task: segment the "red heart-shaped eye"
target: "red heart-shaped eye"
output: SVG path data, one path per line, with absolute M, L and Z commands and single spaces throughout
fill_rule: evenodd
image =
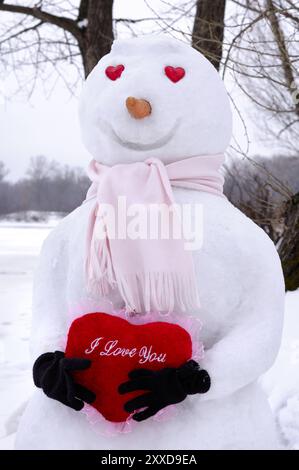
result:
M 182 79 L 185 75 L 185 71 L 184 68 L 180 67 L 178 67 L 166 66 L 164 70 L 166 75 L 171 81 L 175 83 Z
M 114 81 L 120 77 L 125 68 L 124 65 L 120 64 L 121 65 L 113 66 L 108 66 L 105 71 L 106 75 L 109 79 Z

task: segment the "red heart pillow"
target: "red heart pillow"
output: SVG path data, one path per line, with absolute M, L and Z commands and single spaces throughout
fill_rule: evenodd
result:
M 89 358 L 92 362 L 91 367 L 83 371 L 78 371 L 74 373 L 77 382 L 93 391 L 97 397 L 92 406 L 98 410 L 107 420 L 114 422 L 123 422 L 130 416 L 123 408 L 126 401 L 145 392 L 136 391 L 121 396 L 117 391 L 120 384 L 128 380 L 128 373 L 132 370 L 138 368 L 148 368 L 154 370 L 158 370 L 165 367 L 178 367 L 191 358 L 192 354 L 192 342 L 189 333 L 178 325 L 165 322 L 154 322 L 141 325 L 134 325 L 124 319 L 104 313 L 89 313 L 75 320 L 69 329 L 65 357 Z

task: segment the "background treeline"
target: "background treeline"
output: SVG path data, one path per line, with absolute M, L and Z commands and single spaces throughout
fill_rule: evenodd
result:
M 38 156 L 31 159 L 30 164 L 24 177 L 16 182 L 12 182 L 7 179 L 9 173 L 4 164 L 0 161 L 0 216 L 21 211 L 54 211 L 68 213 L 81 204 L 85 197 L 90 181 L 82 169 L 61 165 L 55 161 L 49 161 L 43 156 Z

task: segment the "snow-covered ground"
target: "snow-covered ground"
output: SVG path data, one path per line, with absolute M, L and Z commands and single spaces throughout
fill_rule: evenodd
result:
M 285 305 L 285 316 L 283 336 L 280 350 L 274 365 L 263 378 L 262 384 L 269 397 L 271 406 L 275 414 L 281 439 L 282 445 L 289 449 L 299 450 L 299 290 L 287 293 Z
M 31 297 L 33 273 L 42 242 L 58 221 L 54 218 L 50 218 L 47 223 L 39 223 L 4 221 L 0 222 L 0 303 L 1 307 L 0 320 L 0 449 L 12 449 L 19 418 L 23 411 L 33 386 L 31 376 L 29 353 L 30 316 L 31 308 Z M 285 322 L 283 338 L 281 349 L 275 364 L 262 380 L 263 385 L 269 396 L 277 421 L 283 448 L 299 449 L 299 291 L 286 294 Z
M 0 322 L 0 449 L 8 449 L 13 448 L 13 443 L 19 417 L 25 406 L 32 389 L 32 382 L 30 370 L 29 345 L 31 302 L 31 296 L 33 275 L 41 245 L 56 221 L 52 220 L 45 224 L 4 221 L 0 222 L 0 303 L 1 307 Z

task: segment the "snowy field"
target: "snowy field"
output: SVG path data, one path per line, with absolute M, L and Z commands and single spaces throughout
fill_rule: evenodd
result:
M 0 301 L 1 305 L 0 324 L 0 449 L 12 449 L 19 419 L 26 405 L 32 389 L 31 368 L 29 353 L 30 318 L 31 306 L 31 295 L 33 274 L 42 242 L 57 222 L 53 219 L 46 223 L 27 223 L 7 221 L 0 222 Z M 286 295 L 285 324 L 282 345 L 276 363 L 263 379 L 263 385 L 268 395 L 276 417 L 283 448 L 299 449 L 299 291 Z
M 32 382 L 30 370 L 29 341 L 30 329 L 31 297 L 33 274 L 42 243 L 55 223 L 54 221 L 45 224 L 7 222 L 0 222 L 0 301 L 1 305 L 0 322 L 0 435 L 0 449 L 8 449 L 13 448 L 14 438 L 19 418 L 25 406 L 32 389 Z

